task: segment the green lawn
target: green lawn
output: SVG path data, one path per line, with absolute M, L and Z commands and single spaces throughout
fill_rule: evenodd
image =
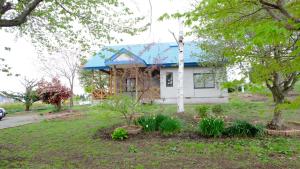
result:
M 228 138 L 191 140 L 174 138 L 151 138 L 142 140 L 134 139 L 127 140 L 122 142 L 106 140 L 94 137 L 98 130 L 102 128 L 106 128 L 118 123 L 122 122 L 122 118 L 119 114 L 104 110 L 96 106 L 78 106 L 73 109 L 83 112 L 84 115 L 80 118 L 65 120 L 44 121 L 40 123 L 27 125 L 20 127 L 0 130 L 0 168 L 168 168 L 281 168 L 300 168 L 300 137 L 294 137 L 286 138 L 276 137 L 244 138 Z M 261 118 L 263 123 L 271 118 L 271 104 L 260 102 L 244 102 L 236 98 L 229 103 L 223 105 L 226 110 L 225 114 L 236 119 L 245 119 L 253 121 Z M 145 105 L 143 109 L 145 113 L 161 113 L 174 115 L 176 109 L 176 105 Z M 287 111 L 284 116 L 287 120 L 300 121 L 300 115 L 294 111 Z M 195 113 L 194 110 L 195 105 L 186 105 L 186 113 L 191 115 Z
M 25 105 L 23 103 L 19 102 L 14 102 L 16 103 L 10 103 L 0 104 L 0 107 L 5 109 L 8 114 L 13 114 L 21 112 L 25 113 L 23 112 L 25 109 Z M 31 107 L 32 112 L 45 112 L 49 111 L 53 109 L 53 107 L 52 105 L 36 102 L 37 103 L 33 103 L 33 105 Z

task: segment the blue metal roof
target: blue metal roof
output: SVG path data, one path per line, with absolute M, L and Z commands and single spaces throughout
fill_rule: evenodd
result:
M 85 69 L 108 69 L 110 65 L 118 64 L 112 61 L 118 56 L 123 53 L 129 54 L 129 55 L 134 57 L 135 60 L 142 62 L 149 66 L 150 65 L 159 65 L 163 66 L 168 67 L 176 66 L 178 62 L 178 45 L 175 43 L 151 43 L 147 44 L 125 45 L 112 46 L 108 46 L 104 48 L 98 53 L 94 56 L 90 58 L 84 66 Z M 197 46 L 198 42 L 185 42 L 184 49 L 184 61 L 186 66 L 198 66 L 199 63 L 205 61 L 200 57 L 204 52 Z

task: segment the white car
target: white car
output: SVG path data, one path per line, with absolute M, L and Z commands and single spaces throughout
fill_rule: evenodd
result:
M 0 120 L 5 117 L 6 113 L 5 109 L 4 108 L 0 108 Z

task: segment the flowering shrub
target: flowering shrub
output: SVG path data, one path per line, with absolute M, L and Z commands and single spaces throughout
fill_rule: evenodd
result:
M 38 83 L 38 86 L 37 93 L 42 101 L 45 103 L 54 105 L 55 106 L 57 111 L 61 110 L 61 104 L 63 100 L 67 100 L 71 96 L 71 92 L 70 89 L 62 85 L 58 79 L 53 77 L 52 82 L 42 81 Z

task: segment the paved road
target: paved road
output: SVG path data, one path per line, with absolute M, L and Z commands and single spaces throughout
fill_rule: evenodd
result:
M 22 115 L 8 116 L 4 117 L 0 122 L 0 129 L 8 128 L 12 127 L 21 126 L 21 125 L 33 123 L 38 122 L 42 120 L 42 117 L 38 115 L 34 114 L 30 114 L 26 115 Z

